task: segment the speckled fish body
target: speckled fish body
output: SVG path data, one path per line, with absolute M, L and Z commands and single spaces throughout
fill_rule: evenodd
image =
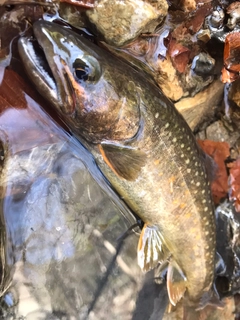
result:
M 48 98 L 75 135 L 91 150 L 100 168 L 119 194 L 132 209 L 145 223 L 139 242 L 138 254 L 139 264 L 143 270 L 148 270 L 156 266 L 158 262 L 169 261 L 167 284 L 170 301 L 175 305 L 184 295 L 190 301 L 197 304 L 211 288 L 214 275 L 215 253 L 215 222 L 209 184 L 206 173 L 202 153 L 196 143 L 193 134 L 183 118 L 159 89 L 146 79 L 144 75 L 69 30 L 52 23 L 41 21 L 34 24 L 34 33 L 43 50 L 52 73 L 50 77 L 42 67 L 29 39 L 20 39 L 19 50 L 28 73 L 40 92 Z

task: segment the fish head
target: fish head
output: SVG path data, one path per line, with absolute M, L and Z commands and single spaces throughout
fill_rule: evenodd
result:
M 138 129 L 140 121 L 139 98 L 139 90 L 129 76 L 132 72 L 123 73 L 122 63 L 119 66 L 118 59 L 89 41 L 69 29 L 54 23 L 43 21 L 39 21 L 34 24 L 33 28 L 36 40 L 21 38 L 18 45 L 20 54 L 26 70 L 29 76 L 36 86 L 38 90 L 56 109 L 65 122 L 68 123 L 82 134 L 86 139 L 96 143 L 104 139 L 119 140 L 130 138 L 135 135 Z

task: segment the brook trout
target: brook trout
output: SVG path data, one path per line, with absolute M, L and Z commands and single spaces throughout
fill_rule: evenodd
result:
M 193 305 L 206 298 L 213 282 L 214 272 L 216 239 L 215 232 L 215 220 L 209 185 L 203 159 L 203 154 L 199 148 L 188 125 L 172 104 L 155 85 L 142 74 L 118 59 L 72 31 L 56 24 L 39 20 L 33 27 L 35 36 L 44 54 L 40 54 L 32 40 L 21 38 L 19 42 L 19 51 L 28 74 L 41 94 L 50 101 L 65 122 L 76 136 L 84 143 L 94 156 L 99 167 L 118 193 L 130 207 L 145 223 L 139 240 L 138 251 L 138 264 L 145 272 L 154 267 L 159 263 L 168 262 L 167 287 L 170 301 L 174 306 L 183 297 Z

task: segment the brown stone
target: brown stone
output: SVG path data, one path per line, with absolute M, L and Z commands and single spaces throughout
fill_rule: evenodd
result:
M 193 97 L 182 98 L 179 102 L 175 103 L 175 105 L 179 112 L 181 112 L 185 119 L 188 123 L 192 130 L 196 129 L 205 119 L 213 114 L 216 107 L 222 99 L 223 95 L 223 89 L 224 85 L 222 84 L 220 80 L 216 80 L 204 90 L 200 92 Z

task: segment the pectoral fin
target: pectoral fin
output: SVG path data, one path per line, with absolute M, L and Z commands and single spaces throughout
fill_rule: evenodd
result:
M 179 300 L 183 297 L 186 290 L 187 280 L 181 269 L 175 261 L 171 261 L 169 264 L 167 276 L 167 287 L 169 299 L 171 303 L 171 304 L 175 306 Z
M 161 234 L 157 227 L 153 226 L 149 226 L 145 224 L 142 230 L 139 241 L 138 246 L 138 263 L 140 267 L 143 271 L 147 271 L 154 268 L 158 263 L 158 262 L 162 262 L 166 260 L 169 255 L 168 251 L 164 248 Z
M 142 167 L 143 167 L 146 161 L 146 154 L 140 150 L 129 147 L 116 144 L 111 144 L 103 143 L 98 147 L 102 155 L 104 160 L 113 171 L 120 177 L 130 181 L 135 180 L 138 176 Z

